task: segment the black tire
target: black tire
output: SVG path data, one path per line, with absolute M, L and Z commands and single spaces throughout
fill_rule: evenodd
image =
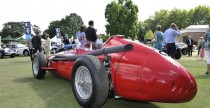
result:
M 4 58 L 4 53 L 2 52 L 0 52 L 0 58 Z
M 28 50 L 24 50 L 23 53 L 24 56 L 29 56 L 29 51 Z
M 41 69 L 41 67 L 46 66 L 47 66 L 47 63 L 43 53 L 39 52 L 37 52 L 34 56 L 32 62 L 32 68 L 33 74 L 36 79 L 43 79 L 45 77 L 46 71 L 46 70 Z
M 181 49 L 176 49 L 175 59 L 180 59 L 182 55 Z
M 185 55 L 187 55 L 187 48 L 183 48 L 182 50 L 182 54 Z
M 72 87 L 74 95 L 77 101 L 82 107 L 89 108 L 97 108 L 103 105 L 106 101 L 108 97 L 109 89 L 109 85 L 108 76 L 106 73 L 104 64 L 100 62 L 98 58 L 94 56 L 88 55 L 84 55 L 86 56 L 82 56 L 77 59 L 74 64 L 72 74 L 73 72 L 72 79 Z M 85 67 L 86 70 L 87 69 L 86 73 L 87 73 L 92 77 L 90 77 L 92 81 L 92 91 L 90 94 L 90 96 L 85 99 L 79 94 L 77 87 L 83 84 L 87 83 L 89 81 L 81 81 L 84 83 L 76 83 L 78 80 L 75 78 L 78 73 L 80 76 L 79 71 L 80 69 Z M 84 72 L 82 71 L 80 71 L 80 72 Z
M 64 48 L 62 48 L 57 51 L 60 52 L 67 50 Z
M 16 55 L 17 54 L 12 54 L 11 53 L 10 58 L 14 58 Z
M 52 54 L 55 54 L 57 50 L 55 49 L 57 48 L 53 48 L 52 50 Z

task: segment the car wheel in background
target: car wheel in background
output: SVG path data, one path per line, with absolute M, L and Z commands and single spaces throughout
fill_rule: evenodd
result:
M 57 51 L 60 52 L 67 50 L 64 48 L 62 48 Z
M 0 52 L 0 58 L 4 58 L 4 53 L 2 52 Z
M 47 66 L 47 63 L 43 53 L 39 52 L 37 52 L 34 56 L 34 57 L 32 61 L 32 68 L 33 74 L 36 79 L 43 79 L 45 77 L 46 71 L 47 70 L 44 70 L 40 67 Z
M 17 54 L 12 54 L 11 53 L 10 58 L 14 58 L 16 55 Z
M 28 50 L 24 50 L 23 53 L 24 56 L 29 56 L 29 51 Z
M 54 47 L 52 50 L 52 54 L 55 54 L 56 53 L 56 49 Z
M 72 73 L 72 87 L 74 95 L 78 103 L 83 107 L 98 108 L 103 105 L 106 101 L 108 97 L 109 89 L 109 85 L 108 76 L 106 73 L 104 64 L 100 62 L 98 58 L 94 56 L 89 55 L 85 55 L 78 58 L 75 62 Z
M 181 49 L 176 49 L 175 59 L 180 59 L 182 55 Z
M 185 55 L 187 55 L 187 48 L 183 48 L 182 50 L 182 54 Z

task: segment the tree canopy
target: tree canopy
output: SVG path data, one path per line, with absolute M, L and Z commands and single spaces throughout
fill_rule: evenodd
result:
M 50 36 L 50 38 L 54 37 L 56 34 L 55 28 L 60 28 L 61 30 L 61 35 L 63 36 L 67 34 L 67 35 L 71 36 L 75 36 L 77 34 L 75 33 L 79 31 L 81 26 L 84 25 L 83 21 L 81 17 L 75 13 L 71 13 L 70 15 L 65 16 L 65 18 L 60 19 L 62 20 L 51 21 L 49 27 L 48 25 L 48 29 L 44 31 L 47 32 Z
M 120 34 L 125 35 L 126 38 L 131 37 L 133 40 L 137 34 L 138 30 L 138 7 L 134 4 L 133 4 L 132 0 L 118 0 L 118 2 L 114 1 L 107 5 L 105 11 L 105 18 L 108 24 L 106 26 L 105 25 L 107 34 L 113 35 Z
M 2 38 L 4 38 L 8 36 L 10 36 L 14 38 L 17 38 L 23 35 L 24 33 L 24 28 L 21 22 L 8 22 L 4 24 L 3 27 L 1 34 Z
M 144 21 L 150 30 L 155 31 L 155 26 L 159 24 L 159 25 L 163 26 L 162 27 L 163 32 L 165 30 L 169 27 L 171 23 L 176 23 L 177 26 L 181 29 L 183 29 L 189 26 L 190 25 L 198 25 L 209 24 L 210 22 L 210 7 L 206 6 L 197 6 L 199 7 L 195 7 L 195 8 L 188 11 L 183 9 L 179 9 L 175 8 L 169 11 L 170 10 L 163 10 L 157 11 L 151 16 L 146 20 Z

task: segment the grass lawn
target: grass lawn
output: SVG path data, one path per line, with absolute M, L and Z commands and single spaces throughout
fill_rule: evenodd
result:
M 53 75 L 47 72 L 46 77 L 42 80 L 36 80 L 33 76 L 31 66 L 31 62 L 29 57 L 19 57 L 11 58 L 5 57 L 4 59 L 0 59 L 0 108 L 80 108 L 76 100 L 73 95 L 70 82 L 68 81 Z M 192 101 L 185 103 L 156 103 L 158 102 L 145 103 L 135 102 L 122 100 L 108 99 L 107 103 L 101 108 L 210 108 L 210 75 L 208 76 L 204 75 L 206 68 L 206 60 L 202 61 L 196 57 L 197 52 L 193 52 L 193 57 L 182 56 L 181 60 L 176 60 L 180 63 L 191 72 L 196 79 L 198 87 L 198 92 L 196 96 Z

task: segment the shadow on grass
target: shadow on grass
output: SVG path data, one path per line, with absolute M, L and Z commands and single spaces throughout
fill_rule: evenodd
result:
M 56 76 L 49 73 L 47 73 L 45 78 L 41 80 L 38 80 L 33 77 L 27 77 L 14 79 L 13 81 L 17 83 L 29 83 L 31 86 L 33 90 L 38 96 L 39 97 L 41 97 L 41 100 L 35 101 L 36 105 L 32 107 L 49 108 L 81 108 L 81 107 L 77 102 L 74 96 L 71 86 L 71 82 L 69 81 Z M 120 99 L 121 100 L 116 100 L 112 98 L 109 98 L 105 104 L 105 105 L 100 108 L 140 108 L 138 107 L 147 108 L 161 108 L 152 103 L 142 102 L 131 101 Z
M 132 101 L 126 100 L 120 99 L 122 100 L 116 100 L 112 98 L 110 99 L 108 99 L 107 103 L 103 106 L 101 107 L 104 108 L 160 108 L 160 107 L 152 103 L 146 102 Z
M 199 75 L 194 77 L 197 79 L 210 79 L 210 75 Z
M 12 80 L 16 83 L 24 83 L 33 82 L 32 78 L 33 79 L 35 78 L 33 77 L 22 77 L 24 78 L 19 78 Z

